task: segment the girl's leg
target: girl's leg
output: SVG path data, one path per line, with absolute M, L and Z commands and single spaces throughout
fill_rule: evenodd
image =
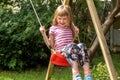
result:
M 76 61 L 72 61 L 72 65 L 71 66 L 72 68 L 73 80 L 82 80 L 82 79 L 79 73 L 78 64 Z
M 61 54 L 64 55 L 71 66 L 72 70 L 73 80 L 82 80 L 82 79 L 79 73 L 78 64 L 78 57 L 77 53 L 79 53 L 80 49 L 77 45 L 78 44 L 73 43 L 71 44 L 69 44 L 66 46 L 61 50 Z
M 92 78 L 90 70 L 89 59 L 87 51 L 85 47 L 84 43 L 80 43 L 79 45 L 78 43 L 78 47 L 81 49 L 80 52 L 82 56 L 82 60 L 83 64 L 80 66 L 84 66 L 83 67 L 85 78 L 84 80 L 92 80 Z
M 84 80 L 92 80 L 91 71 L 90 72 L 90 67 L 88 62 L 84 62 L 83 68 L 85 77 Z

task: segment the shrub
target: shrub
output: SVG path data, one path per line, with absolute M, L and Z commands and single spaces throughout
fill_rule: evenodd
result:
M 98 80 L 110 80 L 109 76 L 106 65 L 101 62 L 100 63 L 93 67 L 92 72 L 93 77 L 94 75 L 93 79 Z

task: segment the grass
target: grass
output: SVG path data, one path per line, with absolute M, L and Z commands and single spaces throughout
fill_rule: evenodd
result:
M 38 69 L 34 69 L 28 70 L 22 72 L 10 71 L 2 71 L 1 69 L 0 74 L 0 80 L 44 80 L 46 72 L 46 69 L 42 68 Z
M 43 68 L 39 67 L 39 68 L 28 70 L 22 72 L 10 71 L 0 70 L 0 80 L 45 80 L 45 76 L 46 74 L 47 68 Z M 93 63 L 91 68 L 93 79 L 94 80 L 110 80 L 109 76 L 104 60 L 103 56 L 97 56 L 97 57 L 93 59 Z M 55 66 L 53 72 L 53 76 L 52 74 L 51 80 L 72 80 L 71 68 L 69 67 L 61 67 Z M 115 54 L 113 55 L 112 56 L 113 62 L 118 75 L 119 77 L 120 75 L 120 54 Z M 82 69 L 80 67 L 80 72 L 82 76 L 83 77 L 84 77 Z

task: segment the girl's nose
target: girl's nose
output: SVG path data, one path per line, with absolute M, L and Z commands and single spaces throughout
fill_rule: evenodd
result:
M 65 22 L 63 21 L 65 20 L 61 20 L 61 23 Z

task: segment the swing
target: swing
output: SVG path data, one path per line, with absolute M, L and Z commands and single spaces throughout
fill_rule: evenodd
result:
M 70 66 L 70 65 L 64 56 L 63 56 L 58 52 L 56 52 L 52 54 L 50 58 L 50 61 L 54 64 L 58 66 Z
M 90 15 L 91 14 L 94 25 L 96 24 L 96 26 L 94 26 L 98 37 L 98 39 L 101 44 L 100 45 L 103 52 L 104 58 L 105 56 L 105 62 L 106 60 L 108 70 L 110 75 L 110 79 L 113 80 L 117 80 L 117 75 L 115 71 L 114 66 L 112 62 L 112 60 L 110 56 L 107 56 L 110 54 L 108 49 L 107 46 L 107 45 L 105 41 L 104 35 L 103 35 L 101 27 L 98 16 L 97 15 L 96 10 L 94 4 L 95 3 L 91 0 L 92 1 L 88 0 L 87 0 L 87 4 L 90 11 Z M 46 79 L 44 80 L 50 80 L 51 75 L 52 71 L 52 70 L 54 66 L 51 62 L 52 62 L 52 60 L 55 64 L 57 61 L 61 61 L 62 58 L 63 60 L 64 61 L 63 56 L 59 55 L 61 53 L 56 52 L 56 55 L 54 52 L 52 55 L 50 59 L 50 60 L 46 76 Z M 37 18 L 40 25 L 41 26 L 42 26 L 39 19 L 34 7 L 31 0 L 30 1 L 33 8 Z M 49 44 L 47 39 L 48 38 L 44 37 L 45 42 L 49 49 L 48 43 Z M 69 4 L 69 0 L 64 0 L 64 4 Z M 57 60 L 54 58 L 58 57 L 58 60 Z M 54 60 L 56 60 L 56 62 L 54 62 Z M 52 48 L 51 51 L 53 51 Z M 62 62 L 64 63 L 66 62 Z M 105 46 L 102 46 L 103 45 Z
M 53 53 L 51 55 L 50 60 L 54 65 L 61 66 L 70 66 L 70 65 L 64 56 L 63 56 L 58 52 L 56 52 L 48 46 L 49 44 L 48 40 L 46 39 L 48 38 L 44 38 L 44 34 L 43 36 L 44 40 L 47 46 Z M 39 18 L 37 13 L 35 9 L 32 1 L 30 0 L 30 2 L 33 8 L 35 14 L 40 25 L 42 28 L 42 25 Z

